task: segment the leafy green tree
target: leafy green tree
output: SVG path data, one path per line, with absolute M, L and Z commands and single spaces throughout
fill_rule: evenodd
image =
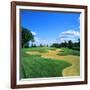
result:
M 66 41 L 63 42 L 63 47 L 67 47 L 67 45 L 68 45 Z
M 31 41 L 31 47 L 35 46 L 34 45 L 35 40 L 33 38 Z
M 40 43 L 40 47 L 43 47 L 42 43 L 41 45 Z
M 48 47 L 50 45 L 47 44 L 46 46 Z
M 24 48 L 29 48 L 29 42 L 27 42 L 26 44 L 25 42 Z
M 81 51 L 80 50 L 80 39 L 78 39 L 78 42 L 73 42 L 70 40 L 67 42 L 65 41 L 59 44 L 60 43 L 54 43 L 50 46 L 52 47 L 61 48 L 61 47 L 68 48 L 75 50 Z
M 78 44 L 80 47 L 80 39 L 78 39 Z
M 73 43 L 70 39 L 68 42 L 68 48 L 72 49 L 71 48 L 73 47 Z
M 26 29 L 28 28 L 23 28 L 22 26 L 21 30 L 22 34 L 22 47 L 28 46 L 27 47 L 29 46 L 28 42 L 31 41 L 35 40 L 34 39 L 34 37 L 30 30 Z
M 59 44 L 58 43 L 54 43 L 50 46 L 53 47 L 59 48 Z

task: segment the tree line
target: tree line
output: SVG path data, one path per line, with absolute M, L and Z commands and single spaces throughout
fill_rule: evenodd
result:
M 33 44 L 34 40 L 35 42 L 34 36 L 31 31 L 23 27 L 21 28 L 21 32 L 22 36 L 21 34 L 22 42 L 22 48 L 28 48 L 29 46 L 29 42 L 31 41 L 32 42 L 31 47 L 37 47 L 36 44 Z M 73 42 L 70 40 L 67 42 L 65 41 L 61 43 L 53 43 L 50 47 L 62 48 L 60 47 L 68 48 L 76 50 L 80 50 L 80 39 L 78 39 L 78 42 Z M 42 47 L 45 46 L 41 44 L 38 46 Z M 47 45 L 46 45 L 47 47 L 49 46 Z
M 75 50 L 78 50 L 79 52 L 80 48 L 80 39 L 78 39 L 78 42 L 73 42 L 70 40 L 67 42 L 65 41 L 59 44 L 60 43 L 54 43 L 50 46 L 52 47 L 61 48 L 61 47 L 68 48 Z

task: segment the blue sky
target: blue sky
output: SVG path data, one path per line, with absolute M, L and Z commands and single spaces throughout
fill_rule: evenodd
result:
M 50 12 L 36 11 L 26 10 L 22 10 L 20 11 L 21 19 L 21 26 L 30 30 L 34 36 L 35 37 L 35 41 L 34 43 L 38 45 L 41 44 L 47 45 L 48 44 L 56 43 L 60 43 L 66 40 L 66 41 L 71 40 L 74 42 L 78 40 L 79 37 L 80 39 L 80 14 L 78 13 L 72 13 L 56 12 Z

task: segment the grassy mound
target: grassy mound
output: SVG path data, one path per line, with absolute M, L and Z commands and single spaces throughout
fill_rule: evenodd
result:
M 61 56 L 69 55 L 73 55 L 80 56 L 80 51 L 74 50 L 67 48 L 60 48 L 63 50 L 61 51 L 56 55 L 63 55 Z

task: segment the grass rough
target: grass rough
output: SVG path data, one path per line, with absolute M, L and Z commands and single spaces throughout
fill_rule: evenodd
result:
M 71 55 L 80 56 L 80 51 L 74 50 L 67 48 L 60 48 L 63 50 L 61 51 L 56 55 L 60 55 L 62 56 Z
M 44 77 L 62 77 L 62 73 L 63 69 L 65 69 L 67 67 L 71 66 L 71 64 L 66 62 L 62 60 L 58 61 L 60 60 L 45 58 L 44 58 L 39 55 L 29 55 L 24 52 L 27 50 L 23 49 L 22 50 L 21 65 L 21 71 L 20 75 L 21 73 L 21 78 L 37 78 L 41 77 L 39 78 Z

